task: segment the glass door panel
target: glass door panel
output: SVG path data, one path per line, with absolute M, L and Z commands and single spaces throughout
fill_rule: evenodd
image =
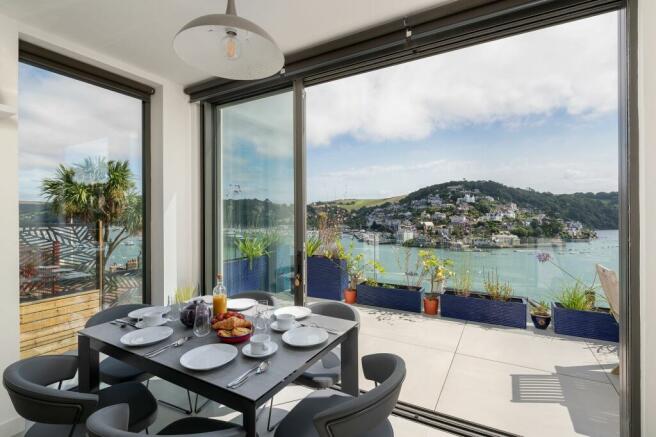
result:
M 220 197 L 219 218 L 219 258 L 229 296 L 245 291 L 260 290 L 272 292 L 291 298 L 292 282 L 294 271 L 294 211 L 293 104 L 292 92 L 290 91 L 219 108 L 220 168 L 218 180 Z

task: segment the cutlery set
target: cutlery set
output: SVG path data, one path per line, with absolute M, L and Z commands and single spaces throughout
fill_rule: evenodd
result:
M 144 357 L 151 358 L 156 356 L 169 349 L 178 347 L 182 345 L 194 337 L 189 336 L 180 338 L 176 341 L 154 350 L 144 354 Z
M 256 366 L 248 370 L 234 380 L 227 384 L 227 388 L 237 388 L 244 384 L 253 374 L 260 374 L 264 372 L 268 369 L 270 365 L 270 361 L 266 360 L 261 362 Z

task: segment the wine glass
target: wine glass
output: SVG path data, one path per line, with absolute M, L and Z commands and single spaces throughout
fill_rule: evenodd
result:
M 206 303 L 201 299 L 198 300 L 195 312 L 194 326 L 193 331 L 195 336 L 199 337 L 203 337 L 209 334 L 211 330 L 211 313 L 210 309 Z

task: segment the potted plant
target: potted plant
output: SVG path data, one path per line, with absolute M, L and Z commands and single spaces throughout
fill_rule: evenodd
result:
M 540 263 L 549 263 L 553 265 L 570 278 L 571 282 L 562 288 L 551 308 L 554 326 L 554 331 L 558 334 L 575 336 L 615 342 L 619 342 L 619 325 L 608 308 L 601 308 L 596 305 L 597 292 L 596 277 L 596 271 L 591 283 L 587 284 L 575 277 L 552 260 L 550 253 L 538 253 L 537 258 Z
M 439 295 L 444 292 L 445 284 L 446 280 L 454 275 L 454 272 L 449 269 L 453 263 L 450 259 L 443 260 L 438 257 L 432 252 L 422 250 L 418 252 L 422 265 L 422 273 L 429 277 L 431 287 L 430 292 L 424 294 L 423 300 L 424 312 L 429 315 L 437 315 L 439 304 Z
M 362 253 L 355 255 L 353 253 L 353 244 L 350 245 L 348 250 L 345 250 L 341 242 L 337 243 L 339 259 L 344 261 L 345 270 L 348 276 L 348 286 L 344 290 L 344 299 L 346 303 L 353 304 L 357 302 L 357 288 L 359 283 L 363 281 L 365 268 L 364 255 Z
M 406 285 L 383 283 L 371 278 L 357 285 L 357 303 L 372 306 L 421 313 L 422 303 L 423 288 L 421 284 L 422 279 L 410 274 L 406 268 Z M 381 265 L 374 261 L 367 264 L 372 266 L 374 272 L 384 273 L 384 270 Z
M 512 288 L 508 282 L 501 281 L 497 272 L 488 272 L 484 282 L 485 292 L 470 291 L 471 280 L 468 285 L 464 283 L 456 284 L 464 287 L 460 289 L 447 289 L 441 297 L 441 316 L 449 317 L 472 321 L 526 329 L 527 313 L 527 302 L 526 298 L 514 296 Z
M 224 262 L 224 274 L 226 285 L 229 295 L 250 290 L 264 290 L 268 288 L 269 261 L 268 257 L 270 245 L 273 240 L 266 236 L 258 233 L 244 235 L 242 238 L 236 240 L 235 243 L 237 250 L 242 256 L 240 258 L 229 260 Z
M 551 315 L 550 306 L 543 300 L 536 303 L 531 302 L 531 307 L 530 312 L 532 321 L 535 328 L 543 330 L 547 329 L 551 322 Z
M 329 223 L 324 212 L 319 217 L 319 224 L 317 233 L 306 240 L 308 296 L 341 301 L 343 292 L 348 286 L 348 274 L 345 260 L 339 257 L 339 248 L 338 243 L 340 235 L 338 227 Z

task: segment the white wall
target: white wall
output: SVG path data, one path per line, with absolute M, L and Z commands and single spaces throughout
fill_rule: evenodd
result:
M 0 216 L 0 279 L 0 351 L 0 370 L 19 358 L 18 309 L 19 302 L 18 251 L 18 137 L 16 117 L 0 120 L 0 195 L 0 204 L 5 206 Z M 18 66 L 15 60 L 18 54 L 17 25 L 12 21 L 0 16 L 0 103 L 17 107 Z M 5 436 L 12 435 L 21 430 L 23 425 L 21 421 L 17 419 L 5 390 L 0 390 L 0 435 Z
M 656 238 L 656 2 L 652 0 L 639 0 L 639 36 L 638 47 L 639 102 L 640 148 L 639 152 L 640 168 L 640 219 L 641 223 L 640 236 L 641 253 L 640 257 L 641 299 L 641 344 L 642 357 L 641 361 L 642 379 L 641 383 L 642 397 L 642 436 L 656 436 L 656 416 L 653 412 L 656 407 L 656 316 Z
M 154 303 L 165 302 L 165 294 L 172 293 L 177 286 L 198 283 L 200 267 L 199 162 L 199 149 L 197 105 L 191 105 L 181 86 L 155 74 L 138 69 L 121 61 L 90 50 L 78 44 L 34 29 L 0 15 L 0 102 L 16 106 L 18 83 L 18 37 L 84 61 L 149 84 L 157 89 L 151 104 L 151 213 L 152 297 Z M 19 357 L 19 330 L 18 307 L 19 303 L 18 250 L 18 158 L 17 117 L 0 121 L 0 204 L 6 206 L 0 216 L 0 330 L 0 350 L 0 372 Z M 0 436 L 10 436 L 22 429 L 24 422 L 16 416 L 4 390 L 0 390 Z

